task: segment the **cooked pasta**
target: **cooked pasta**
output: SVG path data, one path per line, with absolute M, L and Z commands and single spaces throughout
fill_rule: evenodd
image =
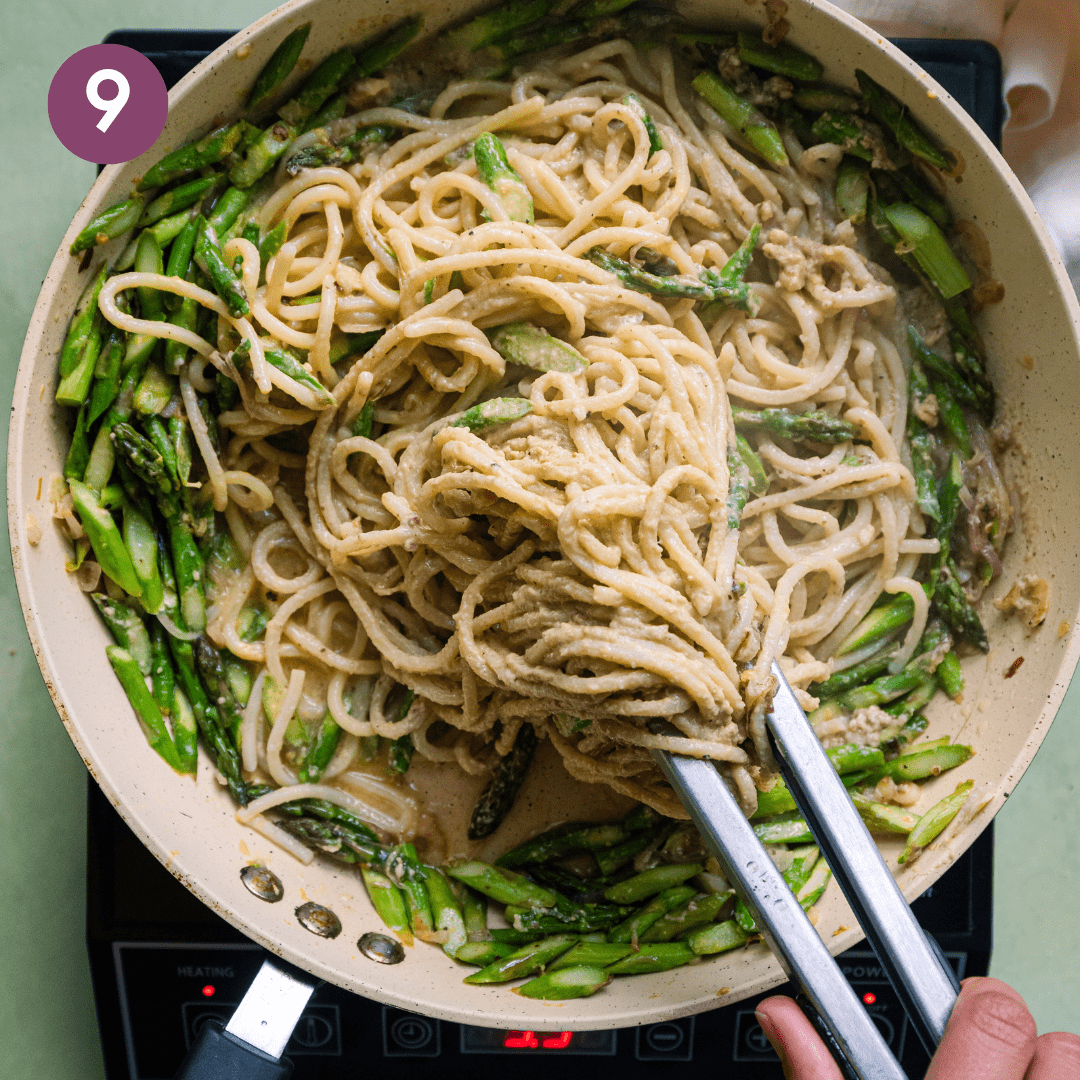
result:
M 668 45 L 641 51 L 623 38 L 517 69 L 512 79 L 451 81 L 425 116 L 379 104 L 333 122 L 334 139 L 379 124 L 395 130 L 393 141 L 371 141 L 351 164 L 288 171 L 285 158 L 254 219 L 263 235 L 284 222 L 284 243 L 262 264 L 258 244 L 236 236 L 221 249 L 242 279 L 251 314 L 237 317 L 214 292 L 160 273 L 120 273 L 104 282 L 99 307 L 113 326 L 178 342 L 194 350 L 179 380 L 182 405 L 205 466 L 207 488 L 241 558 L 211 580 L 207 635 L 258 672 L 240 736 L 245 774 L 279 786 L 238 813 L 245 822 L 286 800 L 323 796 L 400 835 L 416 826 L 416 807 L 397 789 L 354 768 L 367 740 L 409 737 L 418 755 L 480 775 L 509 750 L 525 722 L 554 744 L 571 776 L 608 785 L 673 817 L 687 816 L 653 764 L 650 749 L 665 748 L 719 762 L 749 812 L 773 773 L 764 720 L 776 658 L 807 710 L 819 703 L 807 688 L 862 657 L 829 658 L 885 593 L 911 596 L 913 612 L 892 659 L 894 671 L 912 658 L 931 611 L 917 567 L 940 547 L 919 507 L 905 435 L 909 411 L 901 294 L 832 195 L 841 148 L 829 143 L 804 147 L 786 130 L 787 166 L 764 165 L 702 99 L 691 94 Z M 764 434 L 755 443 L 766 482 L 731 516 L 737 445 L 732 407 L 821 413 L 849 424 L 853 435 L 831 445 Z M 647 255 L 674 281 L 721 273 L 743 243 L 755 244 L 745 305 L 666 298 L 629 288 L 594 252 L 637 263 Z M 301 784 L 286 739 L 294 716 L 311 725 L 328 714 L 344 732 L 320 785 Z M 187 297 L 216 316 L 216 337 L 126 314 L 121 298 L 134 288 Z M 535 208 L 535 220 L 511 220 L 503 199 L 479 177 L 474 140 L 495 132 Z M 524 323 L 584 358 L 576 370 L 536 370 L 497 349 L 496 330 Z M 218 446 L 197 401 L 222 376 L 239 387 L 241 402 L 220 414 Z M 469 409 L 517 398 L 511 418 L 472 424 Z M 267 362 L 274 348 L 301 358 L 302 374 Z M 253 639 L 244 630 L 256 609 L 267 612 L 265 631 Z M 270 682 L 279 692 L 273 717 L 258 707 Z

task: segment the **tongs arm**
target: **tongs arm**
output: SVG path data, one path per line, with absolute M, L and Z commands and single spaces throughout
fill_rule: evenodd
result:
M 832 1035 L 833 1053 L 846 1074 L 859 1080 L 908 1080 L 864 1005 L 860 1001 L 766 851 L 712 761 L 676 756 L 665 751 L 653 750 L 653 756 L 694 821 L 729 882 L 746 903 L 761 933 L 793 983 L 800 987 Z
M 940 1042 L 959 989 L 959 983 L 936 943 L 922 930 L 777 663 L 771 667 L 778 684 L 766 722 L 775 744 L 776 756 L 787 786 L 928 1053 L 933 1053 Z

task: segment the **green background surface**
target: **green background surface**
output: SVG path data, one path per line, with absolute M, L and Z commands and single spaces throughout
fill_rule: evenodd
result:
M 9 558 L 0 559 L 0 832 L 0 1047 L 3 1075 L 36 1080 L 97 1080 L 104 1077 L 84 939 L 86 773 L 52 707 L 27 640 Z M 4 3 L 0 17 L 0 96 L 3 117 L 0 162 L 0 350 L 0 400 L 10 400 L 22 344 L 36 296 L 59 241 L 94 178 L 94 167 L 67 152 L 50 129 L 45 101 L 52 76 L 66 57 L 121 27 L 236 28 L 250 23 L 270 9 L 267 2 L 188 0 L 182 5 L 164 0 L 41 0 L 33 5 Z M 1026 997 L 1041 1030 L 1080 1029 L 1080 833 L 1074 782 L 1080 773 L 1080 683 L 1077 679 L 1035 761 L 996 820 L 993 974 L 1015 985 Z M 8 409 L 0 411 L 0 445 L 7 446 Z

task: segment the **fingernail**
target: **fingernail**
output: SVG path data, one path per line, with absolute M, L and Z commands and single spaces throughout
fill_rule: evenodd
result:
M 771 1019 L 765 1014 L 759 1011 L 755 1011 L 755 1017 L 763 1032 L 779 1058 L 786 1080 L 791 1080 L 792 1075 L 789 1062 L 780 1044 L 777 1031 Z

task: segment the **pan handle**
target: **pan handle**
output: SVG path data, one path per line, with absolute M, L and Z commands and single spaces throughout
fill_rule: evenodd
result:
M 288 1080 L 293 1071 L 293 1062 L 281 1055 L 318 982 L 276 958 L 267 957 L 251 985 L 224 1029 L 213 1020 L 205 1024 L 176 1076 L 176 1080 L 234 1080 L 237 1076 L 249 1080 Z

